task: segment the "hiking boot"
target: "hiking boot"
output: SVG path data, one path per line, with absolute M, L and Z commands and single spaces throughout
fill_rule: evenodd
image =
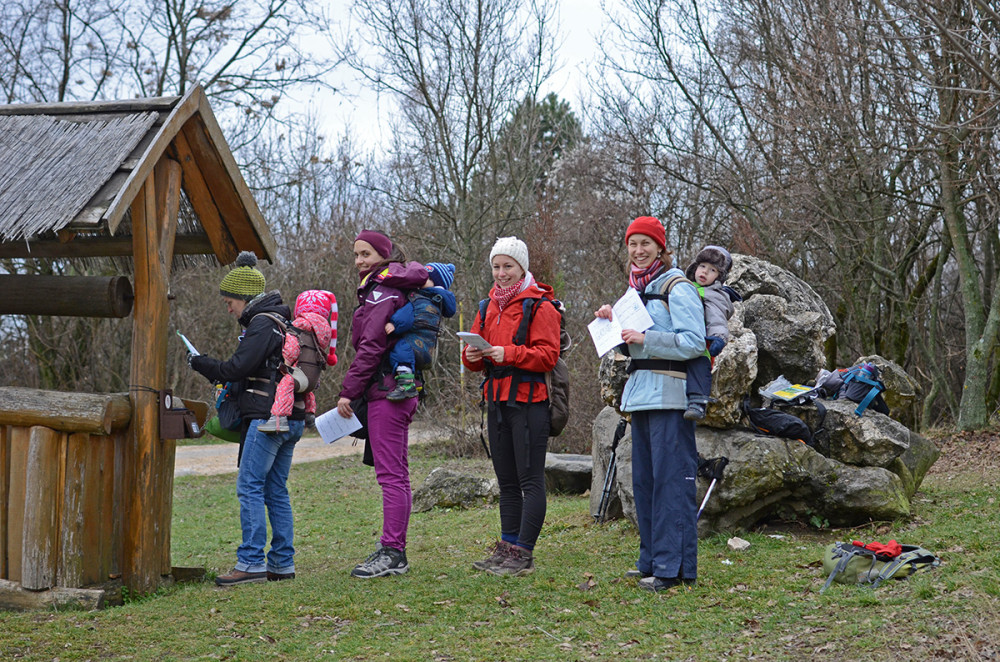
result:
M 357 565 L 351 572 L 351 576 L 364 579 L 392 575 L 405 574 L 409 568 L 405 553 L 406 552 L 389 547 L 382 546 L 363 562 Z
M 683 414 L 683 419 L 691 421 L 699 421 L 704 419 L 706 415 L 706 403 L 694 402 L 690 402 Z
M 285 416 L 278 416 L 272 415 L 268 420 L 263 423 L 258 425 L 258 431 L 266 433 L 287 432 L 289 429 L 287 419 Z
M 653 576 L 649 576 L 639 580 L 638 584 L 640 588 L 654 592 L 659 592 L 681 585 L 682 581 L 678 578 L 662 578 Z
M 391 401 L 400 401 L 409 398 L 418 397 L 419 394 L 415 382 L 415 375 L 411 372 L 401 372 L 395 374 L 396 388 L 387 394 L 386 398 Z
M 475 561 L 472 564 L 475 569 L 483 571 L 487 571 L 491 568 L 499 567 L 504 561 L 507 558 L 511 545 L 502 539 L 497 541 L 490 550 L 490 554 L 486 559 Z
M 486 572 L 499 576 L 510 576 L 515 577 L 527 575 L 534 571 L 533 555 L 531 551 L 511 544 L 508 549 L 506 557 L 499 565 L 486 568 Z
M 271 571 L 267 571 L 267 581 L 280 581 L 294 579 L 295 577 L 295 572 L 285 573 L 276 573 Z
M 227 574 L 218 576 L 214 579 L 217 586 L 228 586 L 249 583 L 267 582 L 268 572 L 248 572 L 239 570 L 235 568 Z

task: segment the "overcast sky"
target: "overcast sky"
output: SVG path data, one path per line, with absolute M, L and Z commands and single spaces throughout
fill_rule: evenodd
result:
M 554 92 L 570 103 L 579 115 L 580 92 L 584 92 L 586 67 L 597 59 L 597 36 L 604 25 L 600 0 L 556 0 L 559 7 L 558 21 L 560 28 L 558 37 L 560 69 L 544 88 L 543 93 Z M 349 125 L 354 135 L 362 142 L 365 149 L 377 146 L 383 138 L 378 115 L 387 112 L 385 101 L 379 104 L 374 94 L 365 92 L 362 86 L 352 81 L 349 76 L 338 76 L 336 84 L 342 86 L 346 94 L 331 95 L 319 92 L 307 99 L 293 101 L 313 110 L 327 119 L 328 139 L 338 138 Z M 332 0 L 333 12 L 346 14 L 349 2 Z

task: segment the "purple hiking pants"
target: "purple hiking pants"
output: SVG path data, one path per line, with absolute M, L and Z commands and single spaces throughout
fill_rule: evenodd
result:
M 408 525 L 412 506 L 412 494 L 408 466 L 408 428 L 417 407 L 418 398 L 409 398 L 395 402 L 384 399 L 368 401 L 368 414 L 369 443 L 371 447 L 377 481 L 383 492 L 383 527 L 380 541 L 383 546 L 405 551 Z

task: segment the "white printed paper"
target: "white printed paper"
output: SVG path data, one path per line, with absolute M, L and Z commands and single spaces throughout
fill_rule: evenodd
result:
M 610 350 L 623 342 L 621 336 L 623 329 L 632 329 L 643 333 L 653 325 L 653 321 L 635 289 L 629 288 L 626 292 L 612 307 L 612 319 L 596 318 L 587 326 L 591 335 L 599 357 L 602 356 Z
M 362 424 L 353 412 L 350 418 L 345 418 L 339 414 L 338 410 L 335 408 L 315 418 L 315 423 L 317 430 L 324 441 L 329 444 L 338 440 L 361 428 Z
M 483 351 L 488 351 L 492 347 L 489 342 L 477 334 L 468 332 L 457 332 L 457 336 L 467 344 Z

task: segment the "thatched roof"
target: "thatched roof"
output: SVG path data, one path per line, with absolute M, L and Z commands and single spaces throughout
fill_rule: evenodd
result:
M 276 247 L 265 222 L 235 162 L 202 89 L 197 86 L 184 96 L 99 102 L 16 105 L 0 105 L 0 257 L 77 257 L 126 256 L 132 254 L 127 217 L 130 205 L 159 159 L 170 158 L 181 164 L 183 192 L 196 223 L 182 223 L 175 245 L 176 254 L 213 254 L 224 264 L 232 262 L 240 250 L 251 250 L 264 259 L 273 260 Z

